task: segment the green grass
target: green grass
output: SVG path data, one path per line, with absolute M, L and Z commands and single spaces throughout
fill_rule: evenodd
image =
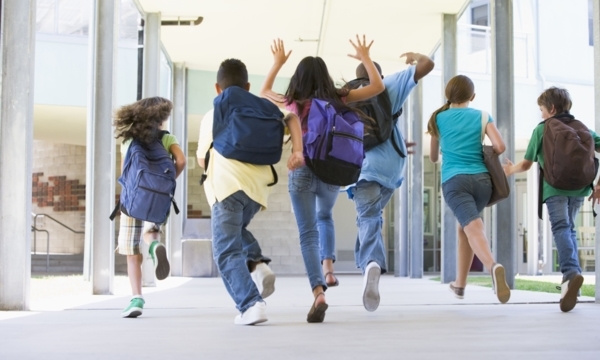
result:
M 558 284 L 554 283 L 519 279 L 515 279 L 515 289 L 518 290 L 534 291 L 560 294 L 560 290 L 557 289 Z M 470 284 L 488 287 L 492 288 L 492 281 L 490 276 L 469 276 L 466 283 Z M 581 295 L 584 296 L 595 297 L 595 285 L 589 285 L 583 284 L 581 290 Z M 440 277 L 431 278 L 431 280 L 440 282 Z

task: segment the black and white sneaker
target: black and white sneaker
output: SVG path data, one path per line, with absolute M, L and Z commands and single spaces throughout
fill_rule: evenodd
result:
M 561 311 L 566 312 L 570 311 L 576 306 L 578 294 L 584 280 L 583 276 L 580 274 L 575 274 L 571 279 L 566 281 L 561 284 L 560 288 L 561 292 L 560 307 Z

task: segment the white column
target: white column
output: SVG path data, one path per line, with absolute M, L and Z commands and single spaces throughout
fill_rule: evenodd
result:
M 33 134 L 33 102 L 36 0 L 5 0 L 0 2 L 0 188 L 0 310 L 29 310 L 31 266 L 31 246 L 32 158 L 31 154 Z
M 600 0 L 593 0 L 593 21 L 594 55 L 594 76 L 595 98 L 595 128 L 596 132 L 600 132 Z M 596 303 L 600 303 L 600 232 L 600 221 L 596 220 L 595 243 L 595 274 L 596 278 L 595 289 L 595 299 Z M 595 207 L 596 212 L 600 212 L 600 206 Z
M 145 21 L 144 30 L 143 61 L 143 82 L 142 97 L 146 98 L 160 95 L 160 37 L 161 13 L 147 13 Z M 143 286 L 148 287 L 156 286 L 153 263 L 149 254 L 149 247 L 144 241 L 140 241 L 140 250 L 143 254 L 142 273 L 142 280 Z
M 176 276 L 182 276 L 182 243 L 181 243 L 185 222 L 187 215 L 187 172 L 187 166 L 177 179 L 177 186 L 175 196 L 175 200 L 180 208 L 180 214 L 176 214 L 172 211 L 169 221 L 171 225 L 170 264 L 171 262 L 171 275 Z M 173 92 L 173 102 L 174 106 L 172 120 L 172 125 L 173 133 L 177 138 L 185 155 L 188 151 L 187 126 L 187 106 L 186 99 L 187 95 L 186 80 L 187 71 L 185 65 L 180 63 L 175 63 L 173 66 L 174 83 Z
M 491 4 L 492 36 L 492 64 L 493 116 L 506 145 L 505 158 L 515 159 L 514 102 L 514 68 L 513 21 L 512 0 L 493 0 Z M 510 288 L 514 288 L 514 277 L 517 271 L 517 245 L 516 194 L 512 190 L 509 198 L 497 204 L 495 214 L 496 214 L 497 232 L 494 237 L 497 251 L 496 256 L 496 261 L 504 266 L 506 271 L 506 279 Z M 511 190 L 515 188 L 514 175 L 508 179 Z
M 90 74 L 87 137 L 86 151 L 88 164 L 86 178 L 86 237 L 89 237 L 92 253 L 91 276 L 93 294 L 113 294 L 113 289 L 115 240 L 114 235 L 114 222 L 108 218 L 115 205 L 116 148 L 112 124 L 108 119 L 112 119 L 114 108 L 114 80 L 118 31 L 118 13 L 120 0 L 95 0 L 92 4 L 92 18 L 89 38 L 91 70 Z
M 423 85 L 422 80 L 413 91 L 410 97 L 410 102 L 411 110 L 410 114 L 412 125 L 412 139 L 417 144 L 413 147 L 415 155 L 410 157 L 409 164 L 411 171 L 410 185 L 411 189 L 411 212 L 410 225 L 411 229 L 410 246 L 410 278 L 422 278 L 423 274 L 423 162 L 422 139 L 424 130 L 423 125 L 422 93 Z
M 442 236 L 441 243 L 441 283 L 449 283 L 455 280 L 456 276 L 457 258 L 457 221 L 451 210 L 446 203 L 442 194 L 441 213 L 441 232 Z M 442 45 L 443 62 L 442 77 L 443 81 L 442 88 L 442 98 L 445 102 L 445 87 L 451 78 L 457 75 L 457 16 L 454 14 L 443 14 L 443 26 Z
M 395 239 L 394 250 L 394 276 L 406 277 L 409 276 L 409 220 L 409 190 L 410 182 L 408 168 L 402 185 L 394 194 L 394 203 L 395 207 L 394 216 L 394 235 Z M 405 139 L 409 133 L 408 124 L 407 111 L 399 118 L 401 131 Z M 417 155 L 409 155 L 412 156 L 419 156 Z

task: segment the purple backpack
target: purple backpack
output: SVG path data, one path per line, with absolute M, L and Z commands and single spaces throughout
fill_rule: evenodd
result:
M 363 124 L 356 113 L 350 110 L 339 112 L 327 101 L 316 99 L 312 99 L 307 122 L 307 131 L 303 136 L 303 150 L 306 164 L 320 180 L 331 185 L 346 186 L 356 183 L 359 177 L 364 157 L 363 142 Z

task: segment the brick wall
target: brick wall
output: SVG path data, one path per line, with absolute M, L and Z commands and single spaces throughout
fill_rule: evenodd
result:
M 288 190 L 288 180 L 287 159 L 291 152 L 291 144 L 285 144 L 282 160 L 275 167 L 279 177 L 278 185 L 273 186 L 266 211 L 259 212 L 250 223 L 249 229 L 257 239 L 262 249 L 264 255 L 272 258 L 271 267 L 277 274 L 304 274 L 305 270 L 299 243 L 299 234 L 294 214 L 291 209 L 291 202 Z M 188 204 L 192 205 L 194 209 L 200 209 L 203 216 L 210 215 L 210 208 L 204 194 L 204 189 L 198 183 L 203 170 L 197 165 L 195 156 L 198 143 L 189 143 L 188 163 L 193 161 L 196 169 L 188 169 Z
M 84 146 L 61 144 L 35 140 L 33 145 L 32 212 L 36 214 L 47 214 L 77 231 L 83 231 L 85 224 L 85 202 L 86 152 Z M 47 230 L 50 234 L 50 253 L 83 253 L 84 241 L 84 235 L 71 232 L 48 218 L 38 216 L 37 223 L 37 228 Z M 37 252 L 46 252 L 46 234 L 39 231 L 36 235 L 37 241 Z M 34 249 L 34 243 L 32 237 L 32 252 Z

